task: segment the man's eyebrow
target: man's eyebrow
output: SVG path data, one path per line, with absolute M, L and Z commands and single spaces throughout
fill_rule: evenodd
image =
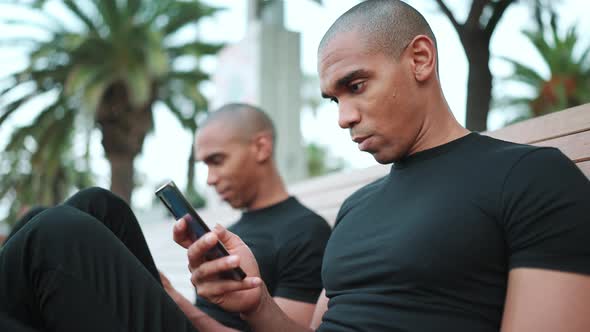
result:
M 352 81 L 356 79 L 360 76 L 365 76 L 368 74 L 366 70 L 360 69 L 350 72 L 341 78 L 337 80 L 336 85 L 339 87 L 346 86 Z
M 335 87 L 338 89 L 339 88 L 347 86 L 350 82 L 356 79 L 361 76 L 366 76 L 369 74 L 366 70 L 362 69 L 358 69 L 350 72 L 345 75 L 336 81 Z M 325 94 L 327 93 L 322 92 L 322 98 L 328 99 L 332 98 L 332 96 Z
M 223 155 L 221 152 L 216 152 L 209 154 L 203 157 L 200 161 L 205 162 L 203 163 L 208 163 L 212 161 L 214 159 L 219 157 Z

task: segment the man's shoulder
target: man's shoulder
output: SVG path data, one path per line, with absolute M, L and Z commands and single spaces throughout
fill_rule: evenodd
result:
M 350 202 L 361 200 L 373 194 L 385 185 L 388 177 L 388 175 L 379 178 L 365 185 L 354 192 L 345 200 L 343 204 Z
M 483 135 L 479 135 L 479 137 L 471 148 L 472 153 L 471 158 L 486 164 L 481 166 L 487 171 L 494 171 L 507 172 L 519 163 L 528 163 L 530 154 L 550 159 L 562 153 L 557 149 L 552 147 L 537 146 L 526 144 L 516 143 L 502 140 Z
M 349 210 L 358 205 L 359 202 L 364 201 L 373 195 L 378 194 L 381 189 L 387 184 L 388 174 L 360 188 L 354 192 L 347 198 L 343 202 L 340 207 L 336 221 L 337 225 L 342 216 L 348 212 Z
M 325 226 L 329 228 L 329 226 L 326 220 L 314 211 L 309 208 L 303 204 L 295 197 L 290 197 L 290 204 L 280 211 L 282 220 L 281 224 L 287 227 L 291 227 L 291 224 L 296 224 L 300 227 Z

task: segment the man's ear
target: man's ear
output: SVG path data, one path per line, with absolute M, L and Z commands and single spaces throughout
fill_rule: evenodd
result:
M 410 43 L 406 51 L 408 51 L 410 56 L 413 69 L 413 73 L 415 78 L 418 82 L 422 82 L 426 81 L 434 75 L 436 75 L 437 58 L 436 53 L 436 49 L 433 41 L 425 35 L 417 35 Z
M 273 141 L 271 135 L 268 133 L 258 133 L 254 138 L 254 144 L 257 162 L 261 163 L 266 161 L 272 158 L 274 146 L 273 145 Z

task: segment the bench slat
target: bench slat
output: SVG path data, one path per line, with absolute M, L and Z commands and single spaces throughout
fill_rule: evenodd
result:
M 360 170 L 349 170 L 322 176 L 321 177 L 309 179 L 289 186 L 289 192 L 294 195 L 298 196 L 299 195 L 303 196 L 317 193 L 319 188 L 324 192 L 345 187 L 354 186 L 358 185 L 359 186 L 367 184 L 389 173 L 391 165 L 376 165 Z
M 583 161 L 585 162 L 580 162 L 576 164 L 589 179 L 590 179 L 590 161 Z
M 576 107 L 517 123 L 495 131 L 484 133 L 487 135 L 504 140 L 520 143 L 525 143 L 529 144 L 541 141 L 568 135 L 584 131 L 590 130 L 590 104 L 585 104 Z
M 540 146 L 550 146 L 559 148 L 562 152 L 575 162 L 578 162 L 590 160 L 590 130 L 566 136 L 548 140 L 541 141 L 534 144 Z

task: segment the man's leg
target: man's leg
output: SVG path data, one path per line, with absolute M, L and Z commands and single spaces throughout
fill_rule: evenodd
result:
M 195 331 L 189 321 L 144 266 L 110 230 L 90 215 L 68 205 L 62 205 L 42 212 L 21 229 L 6 245 L 0 253 L 0 312 L 31 327 L 49 331 Z
M 5 240 L 5 242 L 9 240 L 12 236 L 34 217 L 38 214 L 46 209 L 47 209 L 47 207 L 41 206 L 35 206 L 30 209 L 19 219 L 17 221 L 12 228 Z
M 24 326 L 20 323 L 8 317 L 1 313 L 0 314 L 0 331 L 21 332 L 37 332 L 37 330 L 34 330 L 28 327 Z
M 116 237 L 134 254 L 156 280 L 160 284 L 159 272 L 156 267 L 139 224 L 134 214 L 127 203 L 122 199 L 109 191 L 98 187 L 85 189 L 80 191 L 64 202 L 64 204 L 69 205 L 91 215 L 102 223 L 113 232 Z

